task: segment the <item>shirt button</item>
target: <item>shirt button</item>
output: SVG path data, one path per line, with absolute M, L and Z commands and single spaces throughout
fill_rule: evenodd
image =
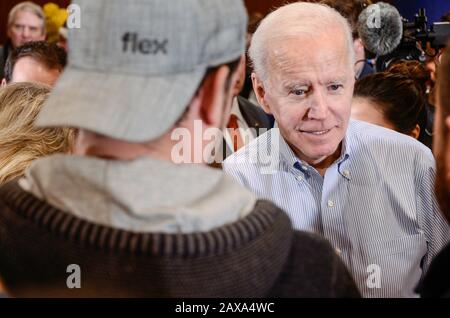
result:
M 308 169 L 308 167 L 304 165 L 301 166 L 302 170 L 307 171 Z
M 328 200 L 328 204 L 327 202 L 328 207 L 330 207 L 330 208 L 334 207 L 335 204 L 334 203 L 332 200 Z
M 338 256 L 341 256 L 342 255 L 342 251 L 338 248 L 335 249 L 335 250 Z
M 350 172 L 348 170 L 344 170 L 343 173 L 343 174 L 345 177 L 349 177 L 350 176 Z

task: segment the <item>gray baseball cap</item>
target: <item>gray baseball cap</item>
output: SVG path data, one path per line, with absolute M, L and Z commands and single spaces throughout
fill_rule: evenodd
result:
M 133 142 L 140 142 L 152 140 L 167 132 L 183 114 L 201 82 L 208 68 L 234 61 L 244 53 L 247 22 L 247 13 L 241 0 L 77 0 L 72 2 L 81 8 L 81 28 L 69 30 L 69 62 L 37 119 L 37 125 L 41 127 L 66 126 L 87 129 L 110 137 Z

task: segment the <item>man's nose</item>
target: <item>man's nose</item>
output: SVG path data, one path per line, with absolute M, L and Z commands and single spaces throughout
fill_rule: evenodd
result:
M 327 117 L 328 113 L 328 105 L 326 97 L 324 93 L 317 90 L 312 93 L 311 100 L 310 108 L 308 114 L 308 118 L 311 119 L 319 120 L 323 120 Z
M 31 32 L 29 28 L 28 27 L 24 27 L 23 29 L 22 36 L 25 38 L 29 38 L 31 34 Z

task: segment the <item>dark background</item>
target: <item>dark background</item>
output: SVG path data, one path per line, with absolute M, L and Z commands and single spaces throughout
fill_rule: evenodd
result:
M 411 19 L 420 7 L 425 7 L 429 18 L 429 22 L 438 21 L 445 12 L 450 11 L 450 0 L 385 0 L 385 2 L 394 3 L 404 17 Z M 269 12 L 274 8 L 278 7 L 286 3 L 295 2 L 295 0 L 245 0 L 245 3 L 250 14 L 254 12 L 259 12 L 265 14 Z M 22 0 L 0 0 L 0 43 L 4 42 L 6 38 L 6 32 L 7 16 L 9 11 L 13 6 Z M 71 0 L 33 0 L 33 2 L 42 5 L 49 2 L 55 3 L 62 7 L 67 7 Z

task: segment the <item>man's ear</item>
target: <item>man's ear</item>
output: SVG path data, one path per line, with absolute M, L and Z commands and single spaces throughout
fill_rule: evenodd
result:
M 6 80 L 7 79 L 3 78 L 0 83 L 0 88 L 5 87 L 7 84 Z
M 223 122 L 228 120 L 223 118 L 224 114 L 229 114 L 229 109 L 225 113 L 226 102 L 231 95 L 232 91 L 232 84 L 225 93 L 226 84 L 230 70 L 227 66 L 223 65 L 209 74 L 208 74 L 198 91 L 194 103 L 198 101 L 200 119 L 206 124 L 213 127 L 222 128 Z
M 235 97 L 239 95 L 242 90 L 245 83 L 246 75 L 246 55 L 242 54 L 238 65 L 235 74 L 236 72 L 236 81 L 235 79 L 233 86 L 232 84 L 233 89 L 232 91 L 233 97 Z
M 411 131 L 409 135 L 414 138 L 417 139 L 418 139 L 418 138 L 420 134 L 421 129 L 419 125 L 417 123 L 415 127 L 412 131 Z
M 353 43 L 354 50 L 357 57 L 362 56 L 363 56 L 364 50 L 364 46 L 362 40 L 359 38 L 358 38 L 354 40 Z
M 270 107 L 266 100 L 266 93 L 265 89 L 264 84 L 255 73 L 252 73 L 251 77 L 254 91 L 258 102 L 266 113 L 271 114 L 272 114 L 270 108 Z

